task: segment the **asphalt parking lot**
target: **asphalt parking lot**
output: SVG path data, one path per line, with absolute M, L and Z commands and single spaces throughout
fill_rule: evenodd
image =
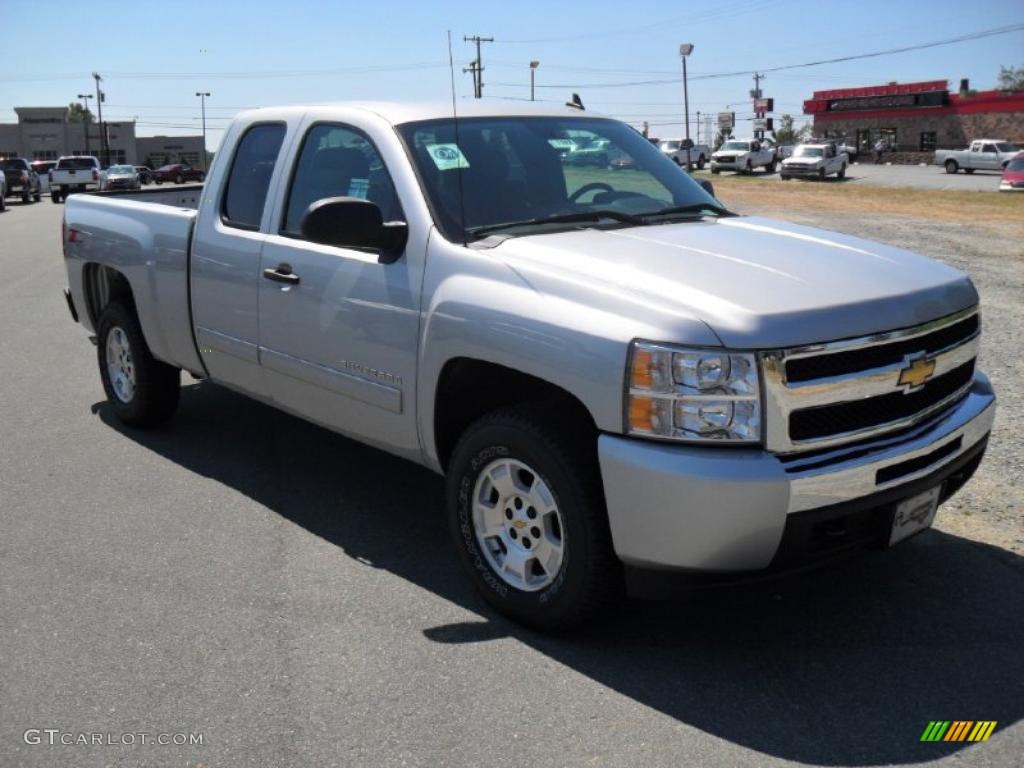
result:
M 997 191 L 1002 173 L 993 171 L 977 171 L 972 174 L 962 173 L 948 174 L 939 166 L 897 165 L 875 164 L 867 161 L 852 164 L 848 169 L 847 178 L 841 181 L 831 177 L 825 183 L 861 184 L 888 187 L 907 187 L 919 189 Z M 751 178 L 760 181 L 781 181 L 779 174 L 765 174 L 761 171 L 756 171 Z M 820 183 L 815 180 L 794 179 L 785 183 Z M 714 179 L 708 170 L 696 175 Z
M 0 213 L 0 258 L 8 276 L 0 288 L 2 387 L 0 426 L 0 766 L 531 766 L 1019 765 L 1024 749 L 1024 559 L 1010 546 L 1020 534 L 1021 491 L 1019 443 L 1005 418 L 975 482 L 985 491 L 963 496 L 954 525 L 944 523 L 889 553 L 872 553 L 816 574 L 756 588 L 731 589 L 672 604 L 631 603 L 576 636 L 548 637 L 524 630 L 486 611 L 460 572 L 443 521 L 440 477 L 217 387 L 186 380 L 178 417 L 163 431 L 144 432 L 121 427 L 105 403 L 92 347 L 67 313 L 59 238 L 61 207 L 45 201 Z M 994 297 L 985 330 L 1000 342 L 984 349 L 1004 403 L 1021 402 L 1020 363 L 1000 357 L 1024 336 L 1020 302 L 1024 250 L 1000 254 L 965 240 L 950 260 L 973 269 L 983 298 Z M 199 746 L 25 744 L 27 728 L 77 733 L 202 733 Z M 990 741 L 977 745 L 919 742 L 929 720 L 998 720 Z M 915 224 L 871 234 L 913 241 Z M 928 233 L 937 256 L 954 232 Z

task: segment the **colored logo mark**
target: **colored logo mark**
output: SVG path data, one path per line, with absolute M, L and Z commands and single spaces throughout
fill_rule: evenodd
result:
M 986 741 L 992 733 L 998 721 L 930 721 L 919 741 L 976 742 Z

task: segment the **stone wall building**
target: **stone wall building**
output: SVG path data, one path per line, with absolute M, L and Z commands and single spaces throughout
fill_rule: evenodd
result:
M 1024 91 L 1009 92 L 995 91 L 971 92 L 966 80 L 961 81 L 959 93 L 949 92 L 947 80 L 818 91 L 804 103 L 804 113 L 813 116 L 814 135 L 841 138 L 855 144 L 860 152 L 868 153 L 880 138 L 891 151 L 907 155 L 908 160 L 929 159 L 935 149 L 963 148 L 974 138 L 1002 139 L 1024 145 Z

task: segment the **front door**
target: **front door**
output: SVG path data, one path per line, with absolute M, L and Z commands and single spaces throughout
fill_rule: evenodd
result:
M 278 232 L 269 236 L 262 250 L 259 295 L 260 319 L 260 359 L 273 399 L 284 408 L 329 427 L 402 454 L 414 455 L 419 452 L 414 407 L 422 255 L 409 252 L 392 264 L 382 264 L 375 253 L 311 243 L 301 235 L 301 219 L 309 205 L 321 199 L 342 196 L 367 199 L 379 205 L 385 222 L 404 219 L 392 180 L 376 148 L 367 135 L 352 127 L 331 123 L 318 123 L 307 128 L 296 161 Z M 423 242 L 412 236 L 409 243 Z

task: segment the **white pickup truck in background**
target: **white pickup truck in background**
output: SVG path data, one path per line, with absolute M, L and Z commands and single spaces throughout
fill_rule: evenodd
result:
M 796 147 L 791 156 L 782 161 L 780 168 L 780 178 L 784 181 L 794 177 L 816 178 L 822 180 L 831 175 L 839 179 L 845 178 L 849 160 L 847 154 L 833 141 L 803 143 Z
M 686 167 L 689 157 L 689 164 L 701 171 L 711 159 L 711 148 L 706 144 L 692 143 L 688 152 L 686 148 L 685 139 L 664 139 L 659 142 L 659 149 L 678 165 Z
M 66 156 L 60 158 L 53 170 L 49 172 L 49 183 L 51 199 L 53 203 L 58 203 L 72 193 L 102 190 L 105 173 L 102 169 L 99 159 L 94 156 Z
M 973 140 L 967 149 L 959 150 L 936 150 L 934 164 L 945 167 L 946 173 L 954 174 L 962 170 L 969 174 L 977 170 L 983 170 L 1002 171 L 1013 157 L 1020 151 L 1017 146 L 1004 140 L 985 139 Z
M 767 173 L 774 173 L 778 160 L 775 148 L 770 144 L 758 139 L 729 139 L 711 156 L 711 172 L 716 175 L 723 171 L 734 171 L 740 173 L 752 173 L 756 168 L 763 167 Z

